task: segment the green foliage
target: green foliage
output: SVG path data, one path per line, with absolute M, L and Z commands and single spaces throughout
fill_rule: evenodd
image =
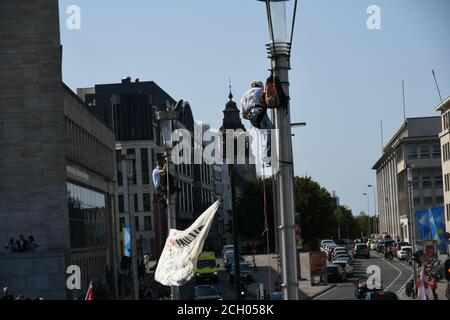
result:
M 320 239 L 329 238 L 338 239 L 338 222 L 339 220 L 340 233 L 341 239 L 348 238 L 353 239 L 361 234 L 361 226 L 363 229 L 363 233 L 366 234 L 368 227 L 368 220 L 360 217 L 354 217 L 351 210 L 345 206 L 340 206 L 336 207 L 333 203 L 331 194 L 317 182 L 308 177 L 294 177 L 294 184 L 295 208 L 295 223 L 300 223 L 302 232 L 301 236 L 305 244 L 315 247 Z M 266 240 L 262 236 L 264 229 L 264 203 L 263 180 L 258 178 L 244 186 L 242 194 L 237 201 L 236 208 L 239 217 L 238 226 L 239 233 L 246 239 Z M 272 191 L 272 179 L 266 179 L 266 199 L 269 221 L 269 226 L 271 247 L 274 248 L 274 217 Z

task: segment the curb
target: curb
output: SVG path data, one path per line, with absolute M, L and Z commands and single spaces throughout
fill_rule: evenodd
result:
M 309 296 L 308 300 L 312 300 L 316 297 L 323 294 L 324 293 L 338 286 L 336 285 L 331 285 L 331 286 L 325 289 L 320 292 L 313 294 L 315 295 Z

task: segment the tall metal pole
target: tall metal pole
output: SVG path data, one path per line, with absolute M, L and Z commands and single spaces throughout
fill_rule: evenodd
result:
M 375 186 L 371 185 L 368 185 L 368 187 L 373 189 L 374 203 L 374 215 L 375 219 L 377 219 L 377 206 L 376 195 L 376 191 Z M 374 227 L 374 232 L 379 233 L 378 220 L 376 220 L 376 227 L 375 225 Z
M 286 300 L 298 300 L 298 282 L 297 263 L 298 259 L 291 259 L 297 254 L 295 232 L 294 192 L 293 183 L 294 172 L 293 167 L 292 139 L 291 132 L 290 108 L 289 103 L 285 108 L 277 109 L 275 113 L 276 131 L 276 146 L 278 157 L 279 169 L 276 174 L 277 198 L 278 209 L 280 212 L 281 249 L 282 253 L 281 257 L 282 265 L 282 286 L 283 298 Z M 270 52 L 275 72 L 281 82 L 286 95 L 289 96 L 289 78 L 288 73 L 290 69 L 289 50 L 278 49 L 278 45 L 282 47 L 286 44 L 278 44 L 272 43 Z
M 130 228 L 131 252 L 132 277 L 132 288 L 133 296 L 134 300 L 139 300 L 139 288 L 138 275 L 137 264 L 136 243 L 137 245 L 135 230 L 134 211 L 132 208 L 131 201 L 130 184 L 132 179 L 128 177 L 127 181 L 128 203 L 129 214 Z M 131 161 L 130 159 L 125 161 Z
M 233 240 L 234 250 L 234 279 L 236 295 L 236 300 L 241 300 L 242 298 L 241 294 L 240 281 L 240 257 L 238 231 L 237 213 L 235 205 L 235 200 L 236 202 L 235 195 L 235 164 L 229 166 L 229 172 L 231 185 L 232 217 Z
M 368 213 L 367 211 L 369 225 L 368 236 L 369 236 L 371 231 L 370 210 L 370 202 L 368 193 L 362 193 L 367 197 Z
M 408 231 L 412 237 L 410 237 L 412 248 L 413 254 L 416 253 L 415 228 L 415 220 L 413 196 L 413 185 L 412 169 L 407 166 L 406 170 L 408 193 L 409 212 L 408 227 Z M 417 272 L 416 261 L 414 258 L 413 262 L 413 266 L 414 288 L 414 292 L 416 292 L 417 280 Z
M 170 156 L 170 151 L 167 147 L 166 150 L 166 179 L 167 193 L 166 195 L 167 213 L 168 237 L 170 234 L 170 230 L 176 228 L 176 220 L 175 213 L 176 212 L 172 213 L 171 206 L 170 197 L 171 197 L 169 180 Z M 177 286 L 171 286 L 171 300 L 179 300 L 179 287 Z

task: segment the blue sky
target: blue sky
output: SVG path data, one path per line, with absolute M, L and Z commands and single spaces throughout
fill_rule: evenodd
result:
M 305 121 L 308 127 L 296 129 L 293 143 L 296 175 L 309 175 L 330 191 L 335 190 L 342 203 L 349 206 L 356 215 L 362 210 L 367 211 L 367 199 L 361 194 L 368 191 L 367 184 L 375 184 L 375 175 L 371 168 L 381 153 L 380 120 L 383 120 L 385 144 L 403 122 L 401 81 L 406 80 L 407 117 L 438 116 L 434 111 L 439 101 L 431 71 L 435 68 L 443 98 L 450 96 L 450 0 L 300 0 L 295 33 L 290 73 L 292 122 Z M 187 100 L 191 103 L 196 120 L 210 123 L 214 127 L 220 126 L 228 93 L 228 77 L 232 78 L 234 100 L 238 102 L 252 80 L 265 80 L 269 66 L 264 45 L 269 40 L 264 5 L 256 0 L 229 0 L 225 1 L 197 0 L 60 0 L 61 40 L 64 47 L 63 62 L 63 79 L 73 89 L 118 81 L 126 76 L 155 81 L 174 98 Z M 381 30 L 369 30 L 366 25 L 367 16 L 366 10 L 369 5 L 378 5 L 381 10 Z M 81 30 L 66 29 L 67 7 L 73 4 L 81 8 Z M 370 205 L 373 214 L 373 197 L 371 192 Z

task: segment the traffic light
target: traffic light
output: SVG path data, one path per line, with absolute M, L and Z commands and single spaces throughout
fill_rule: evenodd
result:
M 445 270 L 445 277 L 447 281 L 450 281 L 450 259 L 447 259 L 445 262 L 444 266 Z

